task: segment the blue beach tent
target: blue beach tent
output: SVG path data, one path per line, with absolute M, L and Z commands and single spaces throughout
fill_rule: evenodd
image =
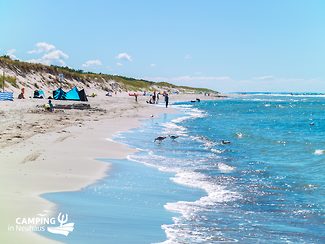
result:
M 85 93 L 84 89 L 83 89 L 79 91 L 76 86 L 70 90 L 71 91 L 65 92 L 62 88 L 56 89 L 58 90 L 53 91 L 53 98 L 56 100 L 66 100 L 83 101 L 88 101 L 87 97 Z
M 75 100 L 80 101 L 79 92 L 77 88 L 75 87 L 70 90 L 71 91 L 66 92 L 65 97 L 66 100 Z
M 56 100 L 65 100 L 65 96 L 66 92 L 63 91 L 62 88 L 58 88 L 57 90 L 53 91 L 53 98 Z
M 45 94 L 43 90 L 36 90 L 35 89 L 33 98 L 45 98 Z

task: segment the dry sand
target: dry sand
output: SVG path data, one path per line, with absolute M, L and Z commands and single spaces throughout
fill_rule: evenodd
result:
M 12 102 L 0 102 L 0 156 L 0 195 L 1 209 L 0 232 L 0 243 L 56 243 L 33 232 L 8 232 L 8 225 L 15 225 L 16 217 L 33 217 L 45 210 L 54 213 L 56 205 L 40 197 L 43 193 L 63 191 L 76 191 L 92 183 L 108 174 L 110 165 L 96 160 L 94 158 L 124 158 L 135 150 L 107 139 L 118 132 L 127 130 L 139 125 L 140 119 L 144 119 L 164 113 L 175 112 L 171 109 L 145 104 L 145 97 L 139 97 L 139 103 L 135 102 L 133 97 L 125 95 L 114 97 L 100 96 L 88 99 L 92 109 L 82 110 L 56 110 L 52 113 L 45 111 L 42 106 L 48 100 L 37 100 L 33 99 L 19 100 Z M 202 99 L 215 99 L 194 94 L 192 95 L 177 95 L 170 97 L 170 101 L 190 100 L 198 97 Z M 70 101 L 54 101 L 54 104 L 74 104 Z

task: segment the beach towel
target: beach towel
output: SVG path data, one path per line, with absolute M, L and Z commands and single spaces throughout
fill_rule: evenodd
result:
M 0 101 L 7 101 L 5 100 L 9 101 L 13 101 L 13 92 L 0 92 Z

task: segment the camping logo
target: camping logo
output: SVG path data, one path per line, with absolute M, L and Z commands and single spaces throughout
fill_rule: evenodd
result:
M 68 236 L 68 234 L 74 230 L 74 223 L 67 223 L 68 221 L 68 214 L 64 214 L 64 215 L 60 212 L 57 218 L 57 219 L 60 224 L 59 226 L 55 227 L 47 227 L 47 231 L 55 234 L 59 234 L 63 235 Z
M 15 220 L 15 224 L 8 224 L 8 231 L 13 232 L 13 231 L 26 232 L 42 232 L 47 231 L 51 233 L 56 234 L 67 236 L 74 230 L 74 223 L 68 223 L 68 214 L 63 214 L 60 212 L 57 217 L 57 218 L 49 216 L 50 211 L 44 210 L 43 212 L 38 214 L 34 217 L 17 217 Z

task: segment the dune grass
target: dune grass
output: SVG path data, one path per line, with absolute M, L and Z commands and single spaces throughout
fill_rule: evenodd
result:
M 116 81 L 120 86 L 122 90 L 131 91 L 152 91 L 157 89 L 177 89 L 183 92 L 208 93 L 218 93 L 210 89 L 202 88 L 196 88 L 184 86 L 179 86 L 165 82 L 156 82 L 116 75 L 88 72 L 81 70 L 77 70 L 69 67 L 65 67 L 52 65 L 51 66 L 42 64 L 32 63 L 15 60 L 10 59 L 10 57 L 5 55 L 6 56 L 0 56 L 0 66 L 5 67 L 23 76 L 28 73 L 33 73 L 37 72 L 42 73 L 46 73 L 55 77 L 60 76 L 58 75 L 63 73 L 65 80 L 76 80 L 80 82 L 89 87 L 90 84 L 96 82 L 104 90 L 110 90 L 107 86 L 108 81 Z M 10 84 L 15 87 L 19 88 L 15 77 L 6 76 L 5 80 Z M 62 86 L 69 86 L 69 84 L 65 84 Z M 0 80 L 0 85 L 2 85 L 2 80 Z M 50 83 L 54 81 L 46 81 Z
M 4 87 L 9 87 L 9 85 L 10 85 L 16 88 L 19 88 L 19 85 L 17 83 L 16 77 L 11 76 L 7 75 L 3 76 L 3 74 L 1 74 L 0 79 L 0 88 L 2 91 L 3 85 L 4 83 Z M 4 82 L 5 80 L 5 84 Z

